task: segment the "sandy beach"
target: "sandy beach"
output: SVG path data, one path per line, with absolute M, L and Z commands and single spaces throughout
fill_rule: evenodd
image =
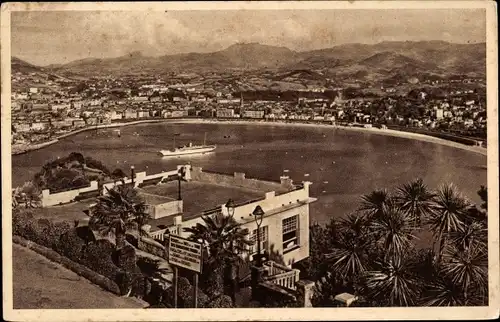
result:
M 322 124 L 300 123 L 271 122 L 263 121 L 250 121 L 246 120 L 236 121 L 231 120 L 227 121 L 203 119 L 185 119 L 183 120 L 177 120 L 177 123 L 207 123 L 230 124 L 243 124 L 269 126 L 269 125 L 276 126 L 284 126 L 307 127 L 330 129 L 338 129 L 361 132 L 398 137 L 417 140 L 427 142 L 448 146 L 481 154 L 487 156 L 487 148 L 476 146 L 471 146 L 431 136 L 417 133 L 386 129 L 370 128 L 352 127 L 336 125 Z
M 60 139 L 74 135 L 82 132 L 96 129 L 121 127 L 139 124 L 164 122 L 177 123 L 193 123 L 201 124 L 206 123 L 229 124 L 243 124 L 269 126 L 282 126 L 309 127 L 329 129 L 340 129 L 350 131 L 354 131 L 405 138 L 428 142 L 448 146 L 481 154 L 487 156 L 487 149 L 483 147 L 467 145 L 435 137 L 423 134 L 387 129 L 371 128 L 351 127 L 339 125 L 305 123 L 293 122 L 293 123 L 273 121 L 226 120 L 217 120 L 197 118 L 195 119 L 165 119 L 143 120 L 110 124 L 100 125 L 96 127 L 90 127 L 73 131 L 60 136 L 55 140 L 28 147 L 23 147 L 23 149 L 12 149 L 13 154 L 19 154 L 42 148 L 55 143 Z

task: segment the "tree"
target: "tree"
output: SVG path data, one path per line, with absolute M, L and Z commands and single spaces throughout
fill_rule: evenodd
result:
M 382 244 L 384 255 L 384 260 L 386 260 L 390 257 L 401 258 L 412 245 L 412 240 L 416 237 L 411 233 L 412 229 L 410 225 L 411 220 L 408 212 L 404 212 L 400 209 L 392 205 L 389 206 L 384 206 L 381 215 L 374 218 L 370 225 L 372 232 L 376 237 L 376 240 Z
M 95 210 L 89 222 L 90 227 L 97 230 L 101 233 L 106 235 L 113 231 L 115 235 L 116 248 L 119 249 L 125 246 L 125 232 L 130 229 L 136 230 L 141 234 L 146 233 L 141 229 L 147 222 L 149 216 L 146 212 L 146 205 L 135 189 L 129 185 L 123 184 L 107 190 L 108 194 L 98 198 Z
M 362 201 L 359 210 L 363 211 L 370 217 L 375 217 L 379 215 L 383 212 L 383 207 L 391 203 L 392 202 L 391 197 L 387 191 L 388 190 L 382 189 L 384 190 L 376 190 L 367 195 L 362 196 Z
M 364 274 L 368 269 L 370 253 L 373 249 L 374 243 L 372 236 L 369 232 L 368 223 L 365 216 L 357 214 L 350 214 L 347 218 L 342 220 L 339 224 L 339 231 L 334 241 L 332 251 L 326 257 L 330 264 L 331 271 L 335 271 L 343 278 L 349 281 L 353 284 L 356 278 Z
M 434 204 L 434 195 L 423 182 L 421 178 L 404 185 L 397 189 L 395 200 L 401 210 L 409 214 L 409 215 L 414 221 L 417 226 L 421 224 L 422 217 L 428 217 L 433 210 Z
M 118 168 L 111 173 L 111 175 L 112 179 L 116 182 L 126 177 L 126 175 L 122 169 Z
M 485 297 L 488 288 L 487 267 L 487 255 L 483 248 L 476 244 L 472 244 L 471 247 L 464 249 L 459 249 L 452 245 L 447 246 L 444 255 L 442 266 L 442 271 L 443 275 L 462 290 L 465 303 L 467 304 L 470 298 L 470 292 L 471 290 L 475 292 L 481 297 Z
M 419 287 L 419 282 L 411 273 L 411 263 L 405 255 L 395 255 L 383 261 L 376 263 L 377 270 L 370 271 L 366 273 L 363 279 L 363 290 L 366 297 L 384 306 L 409 306 L 414 305 L 417 298 L 420 292 Z
M 24 203 L 26 208 L 33 208 L 39 206 L 41 199 L 41 193 L 38 187 L 31 181 L 27 181 L 19 188 L 15 188 L 13 198 L 17 199 L 16 200 L 15 205 L 17 206 L 20 202 Z
M 189 239 L 200 242 L 204 246 L 206 257 L 204 264 L 202 276 L 205 284 L 205 291 L 209 294 L 214 295 L 221 294 L 223 289 L 223 273 L 227 264 L 234 268 L 237 262 L 241 260 L 239 255 L 247 251 L 252 242 L 246 238 L 249 233 L 247 228 L 242 229 L 238 223 L 230 216 L 224 216 L 221 212 L 211 216 L 202 216 L 203 224 L 198 222 L 195 226 L 184 228 L 184 231 L 191 233 Z
M 480 197 L 482 201 L 481 207 L 482 209 L 487 210 L 488 203 L 487 194 L 487 189 L 485 186 L 481 186 L 477 193 Z
M 450 232 L 449 237 L 451 242 L 458 250 L 463 251 L 467 251 L 472 246 L 479 247 L 484 250 L 487 248 L 487 230 L 483 223 L 475 221 L 463 226 L 459 230 Z
M 436 208 L 430 215 L 428 222 L 432 231 L 433 231 L 435 237 L 439 243 L 439 249 L 438 258 L 441 258 L 450 233 L 458 231 L 464 228 L 464 220 L 466 212 L 469 206 L 468 202 L 462 197 L 453 185 L 445 185 L 438 190 L 436 198 Z

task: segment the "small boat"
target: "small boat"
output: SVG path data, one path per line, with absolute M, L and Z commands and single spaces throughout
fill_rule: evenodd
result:
M 182 155 L 201 154 L 207 153 L 215 150 L 216 149 L 216 145 L 207 145 L 205 144 L 206 140 L 206 133 L 205 135 L 204 144 L 202 145 L 192 145 L 192 143 L 189 143 L 189 145 L 181 147 L 175 147 L 175 138 L 174 139 L 174 147 L 170 150 L 162 150 L 158 152 L 163 156 L 178 156 Z

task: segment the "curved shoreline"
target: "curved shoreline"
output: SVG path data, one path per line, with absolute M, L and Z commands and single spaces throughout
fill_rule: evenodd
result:
M 237 124 L 260 125 L 289 126 L 310 127 L 328 129 L 339 129 L 397 137 L 398 137 L 443 145 L 460 149 L 480 154 L 487 156 L 487 149 L 479 146 L 472 146 L 418 133 L 387 129 L 353 127 L 338 125 L 291 122 L 268 121 L 258 120 L 253 121 L 247 120 L 218 120 L 198 118 L 181 118 L 177 119 L 159 119 L 141 120 L 135 121 L 101 125 L 94 127 L 89 127 L 73 131 L 59 136 L 54 140 L 28 147 L 24 150 L 17 152 L 11 154 L 16 155 L 21 154 L 40 149 L 58 142 L 61 139 L 83 132 L 97 129 L 121 127 L 140 124 L 153 123 L 182 123 L 187 124 L 191 123 L 196 124 L 210 123 L 217 124 Z

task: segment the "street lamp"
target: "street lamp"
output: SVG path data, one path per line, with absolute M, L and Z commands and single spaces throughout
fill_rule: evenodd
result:
M 235 208 L 235 204 L 233 200 L 231 199 L 229 199 L 225 205 L 226 209 L 227 208 L 228 214 L 232 219 L 234 216 Z
M 186 168 L 182 167 L 178 170 L 178 200 L 182 200 L 181 193 L 181 180 L 183 180 L 185 176 L 185 169 Z
M 234 262 L 231 262 L 230 266 L 228 267 L 230 276 L 229 280 L 230 290 L 230 296 L 234 303 L 235 300 L 235 294 L 237 291 L 237 277 L 239 274 L 239 267 L 234 265 Z M 235 209 L 235 204 L 233 200 L 229 199 L 225 205 L 227 209 L 228 215 L 231 220 L 230 219 L 231 223 L 233 220 Z M 230 243 L 230 250 L 232 255 L 238 254 L 238 252 L 235 252 L 234 247 L 234 242 L 233 238 L 231 238 Z M 238 271 L 236 272 L 235 271 L 235 267 Z M 236 273 L 236 277 L 235 276 Z
M 133 165 L 130 167 L 131 171 L 131 181 L 133 187 L 135 183 L 134 184 L 135 172 L 135 167 Z
M 260 227 L 262 223 L 264 214 L 265 214 L 261 207 L 258 204 L 252 214 L 254 217 L 255 221 L 257 225 L 257 247 L 256 262 L 256 266 L 258 267 L 262 267 L 262 258 L 261 254 L 260 237 Z

